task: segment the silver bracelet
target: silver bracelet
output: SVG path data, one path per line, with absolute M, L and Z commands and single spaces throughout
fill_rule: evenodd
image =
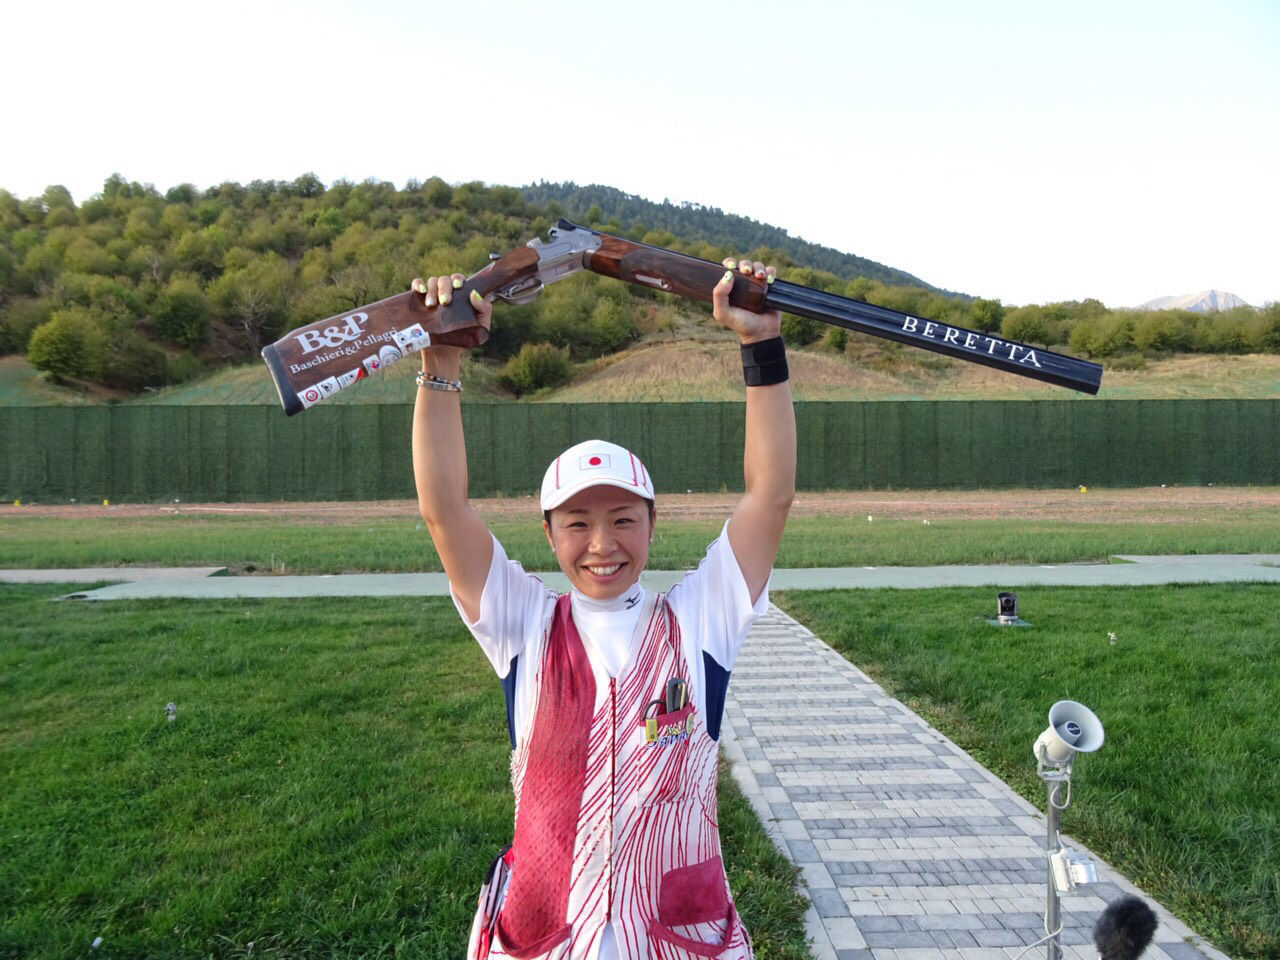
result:
M 415 377 L 418 387 L 450 392 L 462 392 L 461 380 L 449 380 L 421 371 Z

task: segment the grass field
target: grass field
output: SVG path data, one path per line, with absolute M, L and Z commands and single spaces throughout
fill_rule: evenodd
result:
M 0 958 L 394 957 L 456 960 L 465 941 L 479 883 L 489 860 L 510 838 L 512 814 L 505 715 L 499 683 L 447 600 L 216 602 L 126 602 L 105 607 L 48 602 L 67 587 L 0 587 L 0 619 L 7 625 L 0 649 L 0 763 L 6 787 L 0 797 Z M 796 871 L 772 846 L 744 799 L 721 771 L 721 823 L 732 888 L 761 958 L 803 960 L 803 900 L 794 890 Z M 178 707 L 174 723 L 165 718 L 169 701 Z
M 83 516 L 40 516 L 10 506 L 0 507 L 0 568 L 59 568 L 94 565 L 226 565 L 234 572 L 280 573 L 407 572 L 440 570 L 439 560 L 411 504 L 397 517 L 366 517 L 354 512 L 291 522 L 273 522 L 271 505 L 261 505 L 246 513 L 181 512 L 117 515 L 104 508 Z M 1079 519 L 947 515 L 941 508 L 927 525 L 919 515 L 882 515 L 868 523 L 865 513 L 792 517 L 776 563 L 780 567 L 1104 561 L 1115 554 L 1216 553 L 1280 553 L 1280 507 L 1273 503 L 1249 509 L 1228 505 L 1183 513 L 1171 506 L 1162 517 L 1115 519 L 1108 514 L 1090 515 L 1083 508 Z M 727 509 L 713 519 L 659 519 L 649 569 L 682 569 L 696 564 L 728 515 Z M 520 518 L 492 518 L 490 524 L 510 555 L 532 570 L 555 569 L 531 499 Z
M 1036 774 L 1030 745 L 1046 725 L 1049 706 L 1058 699 L 1075 699 L 1094 709 L 1107 730 L 1103 749 L 1077 760 L 1072 804 L 1063 816 L 1063 827 L 1237 960 L 1271 960 L 1280 955 L 1280 741 L 1275 734 L 1275 712 L 1280 700 L 1280 593 L 1272 584 L 1154 588 L 1038 588 L 1019 592 L 1021 613 L 1035 628 L 999 631 L 986 624 L 993 598 L 986 590 L 804 592 L 777 597 L 781 605 L 1043 810 L 1046 793 Z
M 486 858 L 509 837 L 510 809 L 502 701 L 492 675 L 444 600 L 142 602 L 84 606 L 45 603 L 72 587 L 0 587 L 0 766 L 8 786 L 0 802 L 0 957 L 82 957 L 94 936 L 105 937 L 99 956 L 452 956 Z M 1035 630 L 992 633 L 987 591 L 794 593 L 782 604 L 1041 807 L 1030 746 L 1052 701 L 1069 696 L 1091 705 L 1107 724 L 1108 744 L 1078 764 L 1077 794 L 1063 825 L 1237 959 L 1280 956 L 1280 764 L 1273 718 L 1280 695 L 1280 596 L 1272 586 L 1022 591 L 1023 612 Z M 1274 490 L 1117 492 L 1084 499 L 1055 492 L 827 495 L 798 502 L 779 565 L 1095 560 L 1115 553 L 1280 552 L 1280 507 Z M 280 572 L 433 569 L 435 560 L 409 503 L 372 508 L 246 506 L 261 513 L 158 514 L 156 508 L 2 508 L 0 566 L 186 563 Z M 804 957 L 793 870 L 776 855 L 745 802 L 722 777 L 722 811 L 732 882 L 762 957 Z M 718 531 L 729 497 L 669 499 L 651 567 L 687 566 Z M 537 569 L 550 566 L 531 500 L 480 506 L 513 554 Z M 168 725 L 162 707 L 178 703 L 178 721 Z

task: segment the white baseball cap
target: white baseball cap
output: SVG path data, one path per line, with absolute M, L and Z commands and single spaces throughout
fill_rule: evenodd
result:
M 543 511 L 551 511 L 582 490 L 598 485 L 608 485 L 624 489 L 650 501 L 654 499 L 653 485 L 647 470 L 639 458 L 621 446 L 603 440 L 588 440 L 570 447 L 552 462 L 545 473 L 541 489 L 541 507 Z

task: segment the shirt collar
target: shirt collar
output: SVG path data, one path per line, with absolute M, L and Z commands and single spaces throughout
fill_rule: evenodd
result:
M 628 611 L 636 608 L 644 597 L 644 590 L 638 579 L 625 592 L 617 597 L 604 600 L 599 600 L 587 597 L 575 589 L 571 587 L 572 603 L 577 607 L 587 613 Z

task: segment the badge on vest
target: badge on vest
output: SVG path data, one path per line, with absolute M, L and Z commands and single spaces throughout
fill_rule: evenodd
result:
M 646 744 L 664 746 L 687 739 L 694 726 L 694 718 L 691 712 L 673 722 L 662 723 L 660 717 L 650 717 L 645 719 L 645 738 Z

